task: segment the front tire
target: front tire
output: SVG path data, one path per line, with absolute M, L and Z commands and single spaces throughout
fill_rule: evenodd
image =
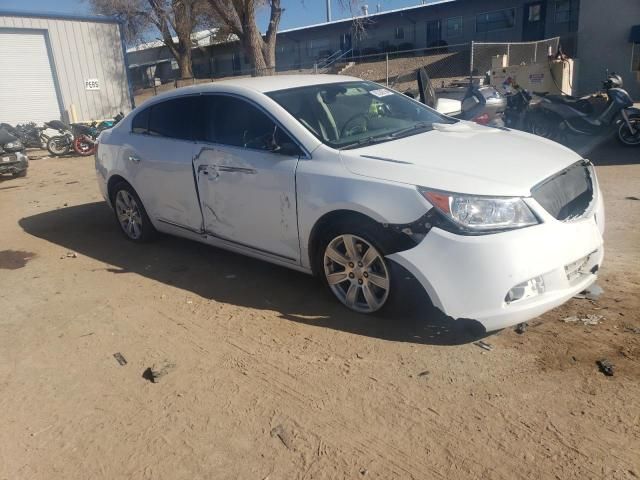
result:
M 553 140 L 558 137 L 559 128 L 561 123 L 560 119 L 555 117 L 555 115 L 546 114 L 541 112 L 535 112 L 531 114 L 527 120 L 527 130 L 533 134 L 548 139 Z
M 323 236 L 316 254 L 316 271 L 329 291 L 346 307 L 358 313 L 371 314 L 381 310 L 388 304 L 392 285 L 391 270 L 385 259 L 385 253 L 374 227 L 353 221 L 351 225 L 337 225 L 328 229 Z
M 127 239 L 136 243 L 145 243 L 153 240 L 156 236 L 157 232 L 153 226 L 139 197 L 133 188 L 126 182 L 119 182 L 113 189 L 111 198 L 116 220 L 122 232 Z
M 618 139 L 621 144 L 625 146 L 631 147 L 635 147 L 640 146 L 640 115 L 629 115 L 629 121 L 633 126 L 636 130 L 635 135 L 631 132 L 626 122 L 624 120 L 620 125 L 618 132 Z
M 70 150 L 70 146 L 68 140 L 65 136 L 55 136 L 48 139 L 46 147 L 50 154 L 54 156 L 61 156 L 67 154 Z

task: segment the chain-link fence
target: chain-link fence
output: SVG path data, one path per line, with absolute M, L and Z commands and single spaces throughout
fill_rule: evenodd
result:
M 560 44 L 560 37 L 534 42 L 519 42 L 495 43 L 475 42 L 408 50 L 392 50 L 366 55 L 354 56 L 352 51 L 343 52 L 308 65 L 289 65 L 277 64 L 275 75 L 324 73 L 341 74 L 357 77 L 387 85 L 399 91 L 404 91 L 417 88 L 416 73 L 418 69 L 424 67 L 436 88 L 448 87 L 471 76 L 482 76 L 491 69 L 493 57 L 507 55 L 507 65 L 531 64 L 545 61 L 549 54 L 555 54 Z M 137 103 L 164 91 L 193 84 L 216 81 L 225 78 L 240 78 L 256 75 L 256 70 L 252 68 L 240 69 L 232 73 L 207 76 L 206 72 L 199 72 L 201 77 L 183 80 L 175 80 L 160 86 L 139 89 L 135 92 Z
M 470 68 L 474 75 L 483 75 L 492 69 L 492 59 L 498 56 L 507 56 L 507 65 L 514 65 L 538 63 L 543 60 L 556 53 L 560 44 L 560 37 L 554 38 L 531 42 L 519 42 L 497 43 L 475 42 L 471 42 Z

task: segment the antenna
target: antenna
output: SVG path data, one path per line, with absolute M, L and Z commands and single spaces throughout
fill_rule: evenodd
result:
M 331 14 L 331 0 L 326 0 L 326 8 L 327 22 L 331 22 L 332 21 Z

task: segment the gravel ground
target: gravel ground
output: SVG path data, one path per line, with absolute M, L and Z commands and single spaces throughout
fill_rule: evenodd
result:
M 607 202 L 606 256 L 600 283 L 605 293 L 596 301 L 576 299 L 530 323 L 524 335 L 508 329 L 482 339 L 495 347 L 488 352 L 471 343 L 480 338 L 473 330 L 448 320 L 419 302 L 375 320 L 351 314 L 336 304 L 313 278 L 199 244 L 167 237 L 145 247 L 126 242 L 117 230 L 112 214 L 98 194 L 91 158 L 34 159 L 27 178 L 0 181 L 0 479 L 336 479 L 340 478 L 419 479 L 637 479 L 640 475 L 640 173 L 638 150 L 624 150 L 611 142 L 592 154 Z M 562 321 L 569 316 L 602 315 L 597 325 Z M 615 376 L 608 377 L 599 372 L 595 361 L 605 358 L 615 365 Z M 148 368 L 164 374 L 151 383 Z

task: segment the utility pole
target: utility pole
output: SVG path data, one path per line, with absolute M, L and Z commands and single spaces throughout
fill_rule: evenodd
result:
M 326 10 L 327 22 L 331 22 L 332 21 L 331 14 L 331 0 L 326 0 Z

